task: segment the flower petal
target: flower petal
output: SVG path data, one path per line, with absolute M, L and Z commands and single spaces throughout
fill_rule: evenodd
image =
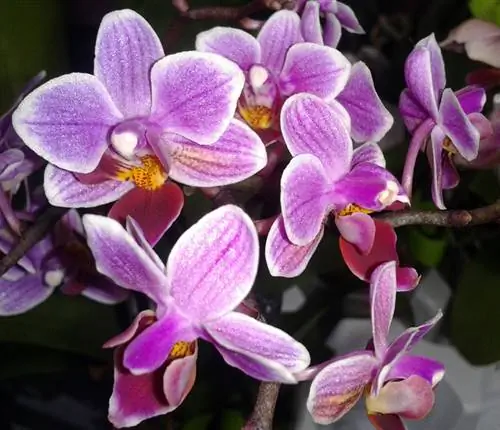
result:
M 427 153 L 432 172 L 432 198 L 437 208 L 442 210 L 446 209 L 443 199 L 442 186 L 442 157 L 443 149 L 442 145 L 445 138 L 444 133 L 436 126 L 431 133 L 431 141 L 427 149 Z
M 167 309 L 166 314 L 160 319 L 148 327 L 129 343 L 125 350 L 123 358 L 123 365 L 135 375 L 150 373 L 160 367 L 169 357 L 173 352 L 175 355 L 175 344 L 186 345 L 194 341 L 197 337 L 189 321 L 174 310 Z
M 300 27 L 300 17 L 294 12 L 286 10 L 281 10 L 271 15 L 258 34 L 257 40 L 260 44 L 262 53 L 261 60 L 262 64 L 268 68 L 277 77 L 282 69 L 286 55 L 290 47 L 296 43 L 302 42 L 302 37 Z
M 319 45 L 315 43 L 300 43 L 294 45 L 288 50 L 281 74 L 279 83 L 282 94 L 286 96 L 303 92 L 313 94 L 324 99 L 336 97 L 345 87 L 350 73 L 351 65 L 345 56 L 339 51 L 333 48 Z
M 368 142 L 356 148 L 353 153 L 352 164 L 353 168 L 354 167 L 359 164 L 364 163 L 371 163 L 379 166 L 385 169 L 386 165 L 386 161 L 383 153 L 380 147 L 377 143 L 373 142 Z
M 246 356 L 250 358 L 258 357 L 267 361 L 278 364 L 291 373 L 302 371 L 310 364 L 310 357 L 306 348 L 283 331 L 256 320 L 244 314 L 235 312 L 230 313 L 204 326 L 211 337 L 220 345 L 226 349 Z
M 480 133 L 472 124 L 463 111 L 457 98 L 451 89 L 445 89 L 442 95 L 441 102 L 439 109 L 439 120 L 440 126 L 445 134 L 450 138 L 453 144 L 458 151 L 466 160 L 470 161 L 477 157 L 478 154 Z
M 235 63 L 216 54 L 192 51 L 173 54 L 166 57 L 154 64 L 151 72 L 152 90 L 152 120 L 160 124 L 165 131 L 179 134 L 200 144 L 211 144 L 218 140 L 227 128 L 235 112 L 238 99 L 242 91 L 245 79 L 243 73 Z
M 324 44 L 333 48 L 336 48 L 340 40 L 342 32 L 340 23 L 334 13 L 327 12 L 325 17 L 325 21 L 323 35 Z
M 427 112 L 433 119 L 437 120 L 438 114 L 437 96 L 434 91 L 433 68 L 431 54 L 427 48 L 423 47 L 416 47 L 410 54 L 407 59 L 405 65 L 405 75 L 407 86 L 413 97 Z
M 350 215 L 336 217 L 335 222 L 343 239 L 357 247 L 360 252 L 365 255 L 371 251 L 375 238 L 375 232 L 376 228 L 373 220 L 368 214 L 357 212 Z
M 353 65 L 346 86 L 338 96 L 337 101 L 342 104 L 349 114 L 351 118 L 351 135 L 356 142 L 379 141 L 383 138 L 392 126 L 395 121 L 380 99 L 375 89 L 371 73 L 366 64 L 360 61 Z
M 312 382 L 307 403 L 307 408 L 311 414 L 314 422 L 325 425 L 330 424 L 338 420 L 352 408 L 362 395 L 366 385 L 371 381 L 373 371 L 376 365 L 376 360 L 372 353 L 365 351 L 352 353 L 336 360 L 319 372 Z
M 301 15 L 301 29 L 303 37 L 306 42 L 310 42 L 322 45 L 323 41 L 322 31 L 320 19 L 320 6 L 319 2 L 315 1 L 307 1 L 305 5 L 304 9 Z
M 409 132 L 412 133 L 429 117 L 428 113 L 425 110 L 415 98 L 409 89 L 404 89 L 400 95 L 399 104 L 399 110 L 402 116 L 404 122 Z
M 259 253 L 259 244 L 256 230 L 249 216 L 241 209 L 233 205 L 226 205 L 209 213 L 187 230 L 175 244 L 169 256 L 166 271 L 173 298 L 178 306 L 195 321 L 206 321 L 225 314 L 235 308 L 249 292 L 256 277 Z
M 115 201 L 135 187 L 132 182 L 123 182 L 112 180 L 94 184 L 85 184 L 76 178 L 74 174 L 68 171 L 60 169 L 54 165 L 48 164 L 45 169 L 44 182 L 44 189 L 49 203 L 55 206 L 82 208 L 100 206 Z
M 137 314 L 132 323 L 126 330 L 107 341 L 103 346 L 103 348 L 114 348 L 121 345 L 127 343 L 135 337 L 137 333 L 144 331 L 144 329 L 152 324 L 156 321 L 155 313 L 151 310 L 145 310 Z
M 184 196 L 182 190 L 175 184 L 169 181 L 157 190 L 151 191 L 136 187 L 119 199 L 112 207 L 107 216 L 118 221 L 124 226 L 127 216 L 131 216 L 140 225 L 148 243 L 154 246 L 175 221 L 181 213 L 184 203 Z
M 127 231 L 133 238 L 137 243 L 146 253 L 153 262 L 163 271 L 165 270 L 165 266 L 159 257 L 153 249 L 150 243 L 149 243 L 144 235 L 144 233 L 138 223 L 132 218 L 128 216 L 125 222 L 125 226 Z
M 342 120 L 327 103 L 315 96 L 306 94 L 298 94 L 289 98 L 283 105 L 281 113 L 281 126 L 283 137 L 288 148 L 292 155 L 305 154 L 311 154 L 320 159 L 331 180 L 341 177 L 349 171 L 353 150 L 352 142 L 349 135 L 349 131 Z
M 85 297 L 102 304 L 111 305 L 117 304 L 122 302 L 128 298 L 131 292 L 118 286 L 115 283 L 103 276 L 99 276 L 92 279 L 84 285 L 84 289 L 81 294 Z
M 181 404 L 189 393 L 193 386 L 196 378 L 196 365 L 198 353 L 198 348 L 195 342 L 195 350 L 193 354 L 185 357 L 178 358 L 169 363 L 166 368 L 163 380 L 163 388 L 169 404 L 176 406 Z
M 441 381 L 445 373 L 445 366 L 440 362 L 423 356 L 405 355 L 400 358 L 394 365 L 387 376 L 387 381 L 395 380 L 406 379 L 413 375 L 416 375 L 424 379 L 434 387 Z
M 452 157 L 448 154 L 442 154 L 442 165 L 441 163 L 442 170 L 442 184 L 441 182 L 442 189 L 451 189 L 457 186 L 459 182 L 460 178 Z
M 350 7 L 343 3 L 337 1 L 337 10 L 335 14 L 341 25 L 348 31 L 352 33 L 360 34 L 364 34 L 365 32 L 358 20 L 354 12 Z
M 10 316 L 22 314 L 32 309 L 46 300 L 52 293 L 55 287 L 46 285 L 43 283 L 40 275 L 27 275 L 14 281 L 9 281 L 4 279 L 0 279 L 0 316 Z
M 387 348 L 387 342 L 390 326 L 394 315 L 396 300 L 396 261 L 391 261 L 382 264 L 375 269 L 371 276 L 370 300 L 374 349 L 376 357 L 381 358 L 383 357 Z
M 481 112 L 486 102 L 486 94 L 485 89 L 477 86 L 468 86 L 454 93 L 462 109 L 465 114 L 468 115 L 472 113 L 476 113 Z
M 150 71 L 153 64 L 165 55 L 160 41 L 153 29 L 145 19 L 136 12 L 126 9 L 111 12 L 105 15 L 100 25 L 95 46 L 94 74 L 105 86 L 119 110 L 128 118 L 149 115 L 151 106 L 151 96 Z
M 328 196 L 329 186 L 328 179 L 320 160 L 313 155 L 302 154 L 293 158 L 283 173 L 281 180 L 281 205 L 283 218 L 287 236 L 292 243 L 303 246 L 309 244 L 319 233 L 328 211 Z
M 199 33 L 196 38 L 196 50 L 204 52 L 209 52 L 221 55 L 226 58 L 236 63 L 242 70 L 247 71 L 253 65 L 260 62 L 261 52 L 260 46 L 257 40 L 251 35 L 244 30 L 227 27 L 215 27 L 209 30 Z
M 411 267 L 397 267 L 396 271 L 397 283 L 397 291 L 400 292 L 411 291 L 416 288 L 419 282 L 421 277 L 415 269 Z
M 392 414 L 397 414 L 403 418 L 420 420 L 426 417 L 432 409 L 434 402 L 434 393 L 431 384 L 424 379 L 415 375 L 411 375 L 408 379 L 388 382 L 381 390 L 377 397 L 368 396 L 366 402 L 369 413 Z
M 150 259 L 146 253 L 125 230 L 118 222 L 110 218 L 97 215 L 87 214 L 83 218 L 88 244 L 96 261 L 97 270 L 124 288 L 144 293 L 157 303 L 161 304 L 167 299 L 168 285 L 165 275 L 158 267 L 155 262 Z
M 368 418 L 371 424 L 374 426 L 375 430 L 407 430 L 407 428 L 402 420 L 398 415 L 394 414 L 368 414 Z
M 286 234 L 283 219 L 280 215 L 273 224 L 268 234 L 265 247 L 265 256 L 267 265 L 272 276 L 281 277 L 292 278 L 302 274 L 317 248 L 323 236 L 324 231 L 323 227 L 317 236 L 308 244 L 304 246 L 298 246 L 290 242 Z
M 436 99 L 439 97 L 446 84 L 446 78 L 444 62 L 442 55 L 441 49 L 436 41 L 434 33 L 425 38 L 419 41 L 416 45 L 416 47 L 424 47 L 429 52 L 430 56 L 430 63 L 432 74 L 432 81 L 434 93 Z
M 101 82 L 91 74 L 73 73 L 53 79 L 39 87 L 26 96 L 14 113 L 12 119 L 14 129 L 28 147 L 41 157 L 61 168 L 74 172 L 89 173 L 95 169 L 108 146 L 107 138 L 111 127 L 120 121 L 121 115 Z
M 222 186 L 239 182 L 250 177 L 266 166 L 267 160 L 266 148 L 260 138 L 252 129 L 242 122 L 237 120 L 232 120 L 229 126 L 222 136 L 215 142 L 208 146 L 199 145 L 178 135 L 165 136 L 168 141 L 165 150 L 170 161 L 170 177 L 176 181 L 186 185 L 203 187 Z

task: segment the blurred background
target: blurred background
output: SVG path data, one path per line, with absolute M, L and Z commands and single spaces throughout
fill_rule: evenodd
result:
M 497 224 L 454 231 L 430 227 L 405 227 L 397 230 L 401 262 L 416 266 L 423 275 L 423 286 L 413 295 L 399 295 L 394 334 L 435 314 L 438 308 L 445 308 L 445 320 L 418 351 L 442 360 L 450 370 L 438 389 L 435 410 L 427 420 L 408 428 L 434 430 L 500 430 L 497 406 L 500 402 L 500 377 L 495 365 L 500 358 L 500 229 Z M 54 294 L 47 302 L 24 315 L 0 319 L 0 429 L 109 429 L 107 407 L 112 388 L 112 352 L 100 348 L 104 341 L 126 328 L 137 311 L 146 305 L 137 297 L 116 307 L 101 305 L 82 298 Z M 239 25 L 235 22 L 183 20 L 168 0 L 1 0 L 0 5 L 0 112 L 7 110 L 28 80 L 44 68 L 50 78 L 72 71 L 92 73 L 94 44 L 98 26 L 104 14 L 114 9 L 131 8 L 143 15 L 159 34 L 167 53 L 193 49 L 196 34 L 215 25 Z M 267 321 L 287 331 L 307 346 L 315 363 L 366 345 L 369 335 L 368 287 L 349 273 L 338 251 L 338 241 L 334 234 L 327 234 L 304 274 L 293 280 L 271 278 L 263 263 L 255 287 L 255 298 Z M 354 59 L 361 59 L 369 65 L 379 94 L 396 117 L 398 97 L 404 86 L 403 66 L 406 57 L 416 42 L 434 31 L 439 41 L 472 14 L 467 0 L 348 0 L 366 31 L 366 36 L 343 34 L 339 49 Z M 239 430 L 253 407 L 258 383 L 226 365 L 210 345 L 202 344 L 195 387 L 182 406 L 172 414 L 140 424 L 139 429 Z M 498 177 L 494 170 L 461 172 L 461 184 L 448 195 L 449 208 L 472 208 L 491 203 L 500 197 Z M 275 420 L 275 429 L 314 430 L 304 408 L 308 385 L 281 388 Z M 182 215 L 157 248 L 163 260 L 181 233 L 212 208 L 212 203 L 196 190 L 185 190 L 189 195 Z M 394 128 L 382 142 L 391 172 L 400 177 L 408 140 L 402 122 L 397 116 Z M 455 90 L 465 85 L 465 74 L 481 66 L 460 53 L 444 52 L 449 86 Z M 243 188 L 239 197 L 262 218 L 278 213 L 278 187 L 269 185 L 266 193 L 249 199 Z M 431 208 L 428 165 L 422 159 L 417 168 L 414 208 Z M 362 411 L 356 411 L 333 429 L 368 429 Z M 191 0 L 190 7 L 239 6 L 246 0 Z M 475 13 L 487 13 L 483 2 L 472 2 Z M 264 20 L 268 13 L 251 17 Z M 486 111 L 491 108 L 491 91 Z

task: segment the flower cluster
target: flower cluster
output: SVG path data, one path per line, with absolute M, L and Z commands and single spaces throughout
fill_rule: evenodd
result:
M 0 315 L 20 314 L 42 302 L 58 287 L 67 294 L 80 294 L 109 305 L 124 300 L 131 290 L 148 296 L 152 308 L 139 313 L 129 328 L 104 344 L 114 349 L 115 381 L 108 414 L 115 427 L 128 427 L 179 407 L 195 383 L 199 339 L 213 344 L 226 363 L 259 380 L 293 384 L 313 378 L 307 407 L 316 423 L 327 424 L 340 419 L 364 394 L 369 418 L 378 429 L 404 429 L 403 418 L 422 419 L 434 405 L 434 389 L 445 373 L 443 365 L 429 358 L 410 355 L 411 348 L 441 319 L 441 313 L 421 326 L 410 328 L 390 343 L 388 336 L 395 309 L 396 293 L 416 289 L 420 276 L 413 267 L 400 267 L 394 228 L 374 217 L 376 213 L 410 205 L 413 171 L 419 151 L 427 152 L 432 171 L 432 196 L 437 207 L 444 210 L 442 191 L 458 184 L 455 160 L 471 163 L 480 155 L 480 141 L 493 133 L 490 122 L 480 113 L 485 103 L 485 91 L 475 86 L 455 92 L 446 87 L 443 57 L 433 34 L 418 43 L 407 59 L 405 71 L 407 87 L 401 95 L 400 110 L 412 138 L 401 183 L 388 169 L 379 142 L 394 123 L 376 91 L 370 71 L 364 62 L 351 63 L 337 48 L 342 27 L 353 33 L 364 33 L 352 9 L 336 0 L 299 0 L 296 11 L 274 12 L 255 37 L 240 29 L 218 27 L 198 34 L 194 51 L 166 55 L 157 35 L 145 19 L 131 10 L 112 11 L 103 18 L 96 38 L 94 74 L 73 73 L 54 78 L 33 90 L 29 88 L 11 110 L 0 119 L 0 250 L 6 254 L 19 238 L 23 221 L 34 219 L 43 202 L 26 188 L 27 205 L 22 211 L 14 210 L 10 200 L 26 177 L 45 162 L 44 191 L 49 204 L 71 208 L 52 231 L 0 279 Z M 278 163 L 270 157 L 274 148 L 287 149 L 291 157 L 280 178 L 280 212 L 270 220 L 264 256 L 271 276 L 296 277 L 304 271 L 327 229 L 337 226 L 341 254 L 352 273 L 369 284 L 373 336 L 365 349 L 312 367 L 306 347 L 281 330 L 258 320 L 242 304 L 256 280 L 259 261 L 258 223 L 236 205 L 225 204 L 202 217 L 177 240 L 164 264 L 153 248 L 181 213 L 186 198 L 180 184 L 207 190 L 235 184 L 267 171 Z M 86 213 L 81 219 L 76 209 L 111 205 L 106 216 Z

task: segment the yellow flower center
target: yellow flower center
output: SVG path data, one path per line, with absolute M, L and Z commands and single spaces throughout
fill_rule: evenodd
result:
M 264 106 L 258 105 L 256 106 L 240 107 L 239 111 L 244 120 L 254 129 L 267 129 L 271 127 L 273 122 L 273 113 L 271 108 Z
M 148 155 L 141 158 L 141 165 L 132 167 L 121 171 L 117 174 L 117 179 L 123 181 L 132 181 L 137 187 L 151 191 L 156 190 L 164 184 L 168 176 L 159 159 L 156 156 Z
M 173 360 L 187 357 L 193 355 L 196 349 L 196 342 L 190 342 L 180 341 L 175 343 L 170 352 L 168 358 L 169 360 Z
M 449 137 L 446 137 L 443 141 L 442 145 L 444 150 L 450 155 L 453 155 L 459 153 L 453 144 L 452 141 Z
M 373 212 L 372 210 L 369 210 L 361 207 L 355 204 L 348 204 L 345 208 L 337 212 L 338 217 L 339 216 L 347 216 L 351 215 L 355 213 L 362 213 L 369 214 Z

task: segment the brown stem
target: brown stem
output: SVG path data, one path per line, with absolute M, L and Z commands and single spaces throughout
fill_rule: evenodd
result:
M 195 20 L 209 19 L 218 20 L 240 20 L 264 9 L 279 10 L 283 8 L 291 9 L 295 6 L 295 2 L 292 0 L 253 0 L 244 6 L 232 7 L 215 6 L 184 10 L 186 6 L 185 2 L 174 1 L 173 3 L 175 7 L 177 7 L 183 17 Z M 178 7 L 180 3 L 183 7 Z
M 275 382 L 262 382 L 260 385 L 254 409 L 250 417 L 242 429 L 243 430 L 272 430 L 273 421 L 275 408 L 280 388 L 280 384 Z
M 37 243 L 51 230 L 56 222 L 69 210 L 68 208 L 54 207 L 50 206 L 40 215 L 35 223 L 24 232 L 19 240 L 9 252 L 0 261 L 0 277 L 11 268 Z
M 459 228 L 500 221 L 500 199 L 494 203 L 480 208 L 469 210 L 424 211 L 415 211 L 411 210 L 403 211 L 399 211 L 378 215 L 377 214 L 376 218 L 390 223 L 394 227 L 399 227 L 409 225 L 430 225 Z

